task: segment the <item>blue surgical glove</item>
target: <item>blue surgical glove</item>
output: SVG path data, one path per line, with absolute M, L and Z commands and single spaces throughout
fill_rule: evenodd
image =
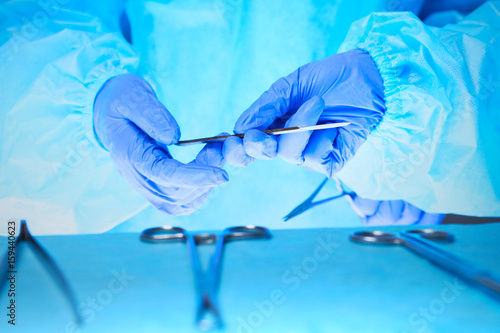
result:
M 228 182 L 228 174 L 222 169 L 224 162 L 221 143 L 207 144 L 192 163 L 184 164 L 173 159 L 166 147 L 177 142 L 180 137 L 180 131 L 177 123 L 164 106 L 158 101 L 152 88 L 141 77 L 131 74 L 124 74 L 111 79 L 105 83 L 96 97 L 94 105 L 94 129 L 99 140 L 106 149 L 108 149 L 115 166 L 130 186 L 139 192 L 158 209 L 170 215 L 184 215 L 196 210 L 207 199 L 213 187 Z
M 441 223 L 445 215 L 446 214 L 441 214 L 427 213 L 412 205 L 402 200 L 397 200 L 381 201 L 368 199 L 364 199 L 356 195 L 353 202 L 358 211 L 359 211 L 366 216 L 361 219 L 364 225 L 372 226 L 393 225 L 410 225 L 414 224 L 423 225 L 433 225 Z
M 347 161 L 352 157 L 371 131 L 381 120 L 385 111 L 385 105 L 383 91 L 383 81 L 373 60 L 366 52 L 358 49 L 331 56 L 321 61 L 310 63 L 301 67 L 294 72 L 276 82 L 240 116 L 235 125 L 234 133 L 246 133 L 243 140 L 236 137 L 229 138 L 225 141 L 223 149 L 226 160 L 235 166 L 245 166 L 251 163 L 254 158 L 265 159 L 272 159 L 278 156 L 284 160 L 324 174 L 330 177 L 342 168 Z M 347 127 L 282 135 L 278 137 L 267 135 L 260 131 L 265 129 L 298 126 L 307 126 L 325 123 L 351 121 Z

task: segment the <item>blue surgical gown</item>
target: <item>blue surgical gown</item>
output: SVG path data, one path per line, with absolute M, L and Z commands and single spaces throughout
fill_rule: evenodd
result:
M 455 24 L 448 24 L 441 28 L 426 26 L 411 13 L 384 13 L 371 15 L 353 24 L 340 52 L 356 47 L 368 51 L 374 59 L 383 77 L 387 111 L 378 127 L 360 148 L 356 155 L 337 176 L 361 196 L 383 199 L 403 199 L 428 212 L 450 213 L 481 216 L 500 216 L 500 107 L 500 2 L 487 2 Z
M 273 82 L 302 64 L 323 58 L 342 49 L 361 47 L 372 54 L 384 78 L 388 108 L 387 116 L 340 175 L 344 182 L 366 197 L 387 199 L 402 198 L 426 210 L 477 215 L 500 215 L 499 200 L 493 189 L 498 187 L 498 149 L 495 156 L 494 142 L 498 142 L 498 96 L 499 66 L 493 51 L 498 49 L 498 3 L 488 3 L 456 25 L 430 29 L 409 13 L 374 14 L 350 27 L 351 23 L 373 12 L 387 10 L 386 1 L 339 2 L 239 1 L 112 1 L 107 2 L 90 0 L 60 5 L 56 2 L 9 1 L 0 5 L 0 71 L 4 79 L 0 83 L 0 219 L 28 218 L 35 233 L 89 233 L 105 231 L 135 216 L 145 223 L 177 224 L 194 228 L 211 228 L 250 223 L 281 227 L 281 217 L 299 203 L 321 182 L 322 176 L 279 161 L 258 161 L 247 169 L 228 168 L 231 182 L 217 190 L 200 210 L 186 217 L 168 217 L 154 211 L 142 197 L 127 186 L 116 171 L 108 154 L 97 144 L 92 127 L 92 107 L 95 96 L 101 85 L 111 77 L 128 72 L 140 74 L 153 85 L 160 99 L 178 120 L 184 139 L 214 134 L 231 129 L 240 113 Z M 296 220 L 291 227 L 333 226 L 358 223 L 345 201 L 311 211 Z M 404 157 L 413 162 L 412 152 L 428 147 L 423 161 L 410 176 L 392 186 L 380 180 L 384 175 L 394 173 Z M 130 22 L 132 46 L 120 35 L 120 19 L 124 7 Z M 186 162 L 197 152 L 193 149 L 172 148 L 172 155 Z M 464 108 L 462 122 L 452 119 L 455 108 Z

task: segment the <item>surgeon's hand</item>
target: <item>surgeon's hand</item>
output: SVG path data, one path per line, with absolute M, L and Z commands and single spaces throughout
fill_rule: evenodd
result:
M 362 220 L 364 225 L 372 226 L 395 225 L 410 225 L 414 224 L 423 225 L 433 225 L 441 223 L 445 215 L 446 214 L 440 214 L 428 213 L 423 211 L 407 202 L 400 200 L 378 201 L 379 200 L 364 199 L 356 195 L 353 201 L 357 209 L 366 216 Z
M 116 167 L 131 187 L 139 192 L 159 210 L 172 215 L 182 215 L 190 213 L 202 205 L 209 195 L 213 187 L 228 182 L 228 174 L 222 169 L 224 162 L 221 143 L 214 143 L 206 146 L 190 164 L 183 164 L 173 159 L 166 147 L 177 142 L 180 137 L 180 131 L 177 123 L 164 106 L 158 101 L 152 88 L 141 78 L 132 74 L 124 74 L 111 79 L 103 85 L 94 102 L 94 129 L 99 140 L 109 152 Z
M 277 81 L 239 117 L 234 128 L 234 133 L 246 133 L 243 140 L 236 137 L 230 137 L 225 141 L 223 149 L 226 160 L 235 166 L 246 166 L 256 158 L 263 159 L 272 159 L 278 156 L 284 160 L 324 174 L 330 177 L 342 167 L 352 157 L 374 127 L 379 123 L 385 111 L 382 79 L 375 64 L 369 54 L 361 50 L 354 50 L 329 57 L 321 61 L 310 63 L 301 67 L 286 77 Z M 348 127 L 281 135 L 277 137 L 261 133 L 263 129 L 299 126 L 307 126 L 325 123 L 351 121 Z

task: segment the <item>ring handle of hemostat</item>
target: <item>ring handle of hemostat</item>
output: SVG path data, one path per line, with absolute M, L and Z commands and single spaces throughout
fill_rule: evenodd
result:
M 447 242 L 453 242 L 455 238 L 454 238 L 453 234 L 452 234 L 448 232 L 431 229 L 416 229 L 412 230 L 404 231 L 403 234 L 405 234 L 413 236 L 417 235 L 423 238 L 434 241 Z
M 377 230 L 373 231 L 360 231 L 354 232 L 350 235 L 350 239 L 355 242 L 364 243 L 389 244 L 401 244 L 402 240 L 395 235 L 396 234 L 387 233 L 380 231 Z
M 429 240 L 451 242 L 454 240 L 454 236 L 447 232 L 428 229 L 403 231 L 398 235 L 387 233 L 380 231 L 363 231 L 355 232 L 350 235 L 350 239 L 355 242 L 377 244 L 381 244 L 404 245 L 412 251 L 428 260 L 434 264 L 460 277 L 464 280 L 478 287 L 492 296 L 497 300 L 500 300 L 500 279 L 493 276 L 490 272 L 467 261 L 447 251 Z
M 241 226 L 232 227 L 225 229 L 224 234 L 225 240 L 228 241 L 238 239 L 266 238 L 270 238 L 271 236 L 270 230 L 264 227 L 251 225 Z
M 210 270 L 212 274 L 213 280 L 211 281 L 213 290 L 217 290 L 218 284 L 220 277 L 220 272 L 222 261 L 223 251 L 225 243 L 234 240 L 257 239 L 270 239 L 271 235 L 270 230 L 264 227 L 251 225 L 245 226 L 239 226 L 226 228 L 223 232 L 222 236 L 217 239 L 216 247 L 211 259 L 210 266 Z
M 396 244 L 402 244 L 403 240 L 395 234 L 387 233 L 377 230 L 372 231 L 361 231 L 355 232 L 350 235 L 350 240 L 357 242 L 364 243 L 389 244 L 387 245 Z M 453 242 L 454 240 L 454 236 L 447 232 L 430 229 L 417 229 L 413 230 L 405 231 L 402 234 L 412 237 L 419 237 L 430 240 L 436 241 Z
M 168 242 L 185 241 L 186 239 L 187 232 L 184 228 L 169 226 L 163 226 L 161 227 L 157 227 L 146 229 L 142 232 L 140 236 L 141 240 L 148 242 Z M 215 242 L 217 238 L 215 235 L 208 233 L 204 233 L 193 236 L 196 244 L 210 244 Z

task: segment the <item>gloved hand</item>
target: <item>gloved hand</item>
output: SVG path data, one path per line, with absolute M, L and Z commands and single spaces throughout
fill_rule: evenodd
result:
M 177 142 L 180 137 L 180 130 L 175 120 L 164 106 L 158 101 L 152 88 L 141 78 L 132 74 L 124 74 L 111 79 L 103 85 L 94 102 L 94 129 L 98 138 L 104 147 L 109 151 L 115 166 L 130 186 L 139 192 L 158 209 L 170 215 L 184 215 L 196 210 L 206 200 L 214 186 L 228 182 L 228 174 L 222 169 L 224 162 L 221 143 L 208 144 L 190 164 L 183 164 L 173 159 L 166 147 Z
M 409 225 L 413 224 L 424 225 L 433 225 L 441 223 L 445 215 L 446 214 L 441 214 L 427 213 L 412 205 L 402 200 L 397 200 L 381 201 L 368 199 L 364 199 L 358 196 L 355 196 L 353 202 L 356 208 L 365 216 L 362 220 L 364 225 L 372 226 L 393 225 Z
M 308 169 L 320 172 L 330 177 L 342 167 L 352 157 L 374 127 L 379 123 L 385 111 L 382 79 L 375 64 L 369 54 L 358 49 L 329 57 L 321 61 L 309 63 L 276 82 L 240 116 L 235 125 L 234 133 L 245 133 L 244 140 L 234 137 L 226 139 L 223 150 L 226 161 L 237 166 L 245 166 L 251 163 L 254 158 L 271 159 L 278 156 L 286 161 L 303 166 Z M 277 137 L 264 134 L 261 130 L 272 128 L 315 125 L 319 123 L 340 122 L 352 122 L 347 127 L 292 134 L 285 134 Z

